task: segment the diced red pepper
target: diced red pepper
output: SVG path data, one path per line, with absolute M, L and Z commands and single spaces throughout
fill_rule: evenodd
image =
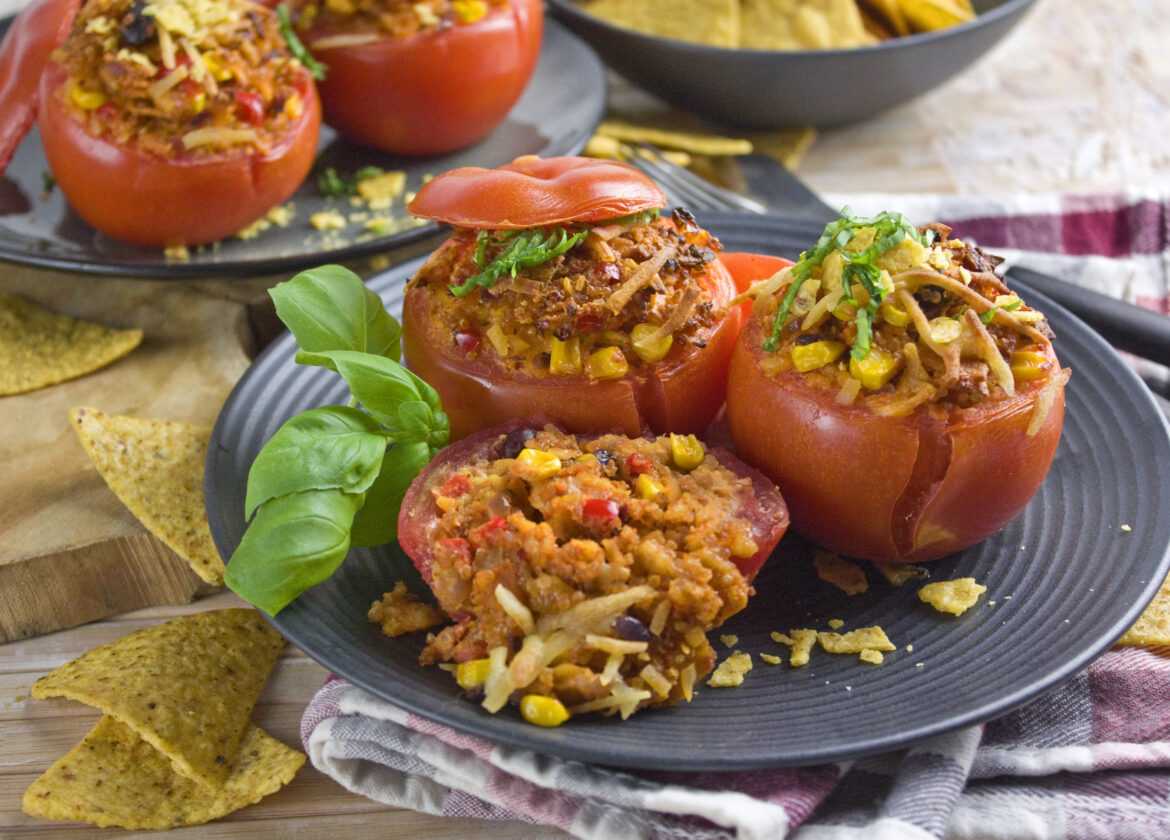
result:
M 599 314 L 591 312 L 579 314 L 575 320 L 575 327 L 578 334 L 590 334 L 598 332 L 601 328 L 602 324 L 602 320 Z
M 596 276 L 611 285 L 618 283 L 621 279 L 621 273 L 620 266 L 615 262 L 600 262 L 593 265 L 593 270 Z
M 266 103 L 263 97 L 257 93 L 245 90 L 237 90 L 235 94 L 236 106 L 236 114 L 241 121 L 256 126 L 262 125 L 264 121 Z
M 479 547 L 491 543 L 507 531 L 507 525 L 503 517 L 496 515 L 483 524 L 472 530 L 469 534 L 469 540 L 472 546 Z
M 469 563 L 472 555 L 472 549 L 470 544 L 466 539 L 458 537 L 453 537 L 439 541 L 439 547 L 447 553 L 456 555 L 458 563 Z
M 620 505 L 616 502 L 612 500 L 593 498 L 589 498 L 583 504 L 582 511 L 583 517 L 604 520 L 616 520 L 620 518 Z
M 474 351 L 480 346 L 482 339 L 481 335 L 477 331 L 469 329 L 458 329 L 454 331 L 454 339 L 457 349 L 466 355 Z
M 633 475 L 638 475 L 650 472 L 653 468 L 653 463 L 651 459 L 638 453 L 630 454 L 625 462 L 629 473 Z
M 448 478 L 436 491 L 438 495 L 450 498 L 457 498 L 471 491 L 470 479 L 465 474 L 459 473 L 455 473 Z
M 109 121 L 115 119 L 118 114 L 118 107 L 112 102 L 106 102 L 97 108 L 95 112 L 99 118 Z

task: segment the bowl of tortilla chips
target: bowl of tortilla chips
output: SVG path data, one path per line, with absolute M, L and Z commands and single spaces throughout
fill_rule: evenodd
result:
M 549 0 L 549 12 L 590 44 L 609 66 L 630 81 L 678 108 L 715 121 L 744 128 L 771 129 L 799 126 L 827 127 L 857 122 L 902 104 L 934 88 L 973 63 L 1014 27 L 1035 0 Z

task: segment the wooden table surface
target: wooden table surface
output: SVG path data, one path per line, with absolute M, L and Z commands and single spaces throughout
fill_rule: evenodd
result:
M 1163 20 L 1162 0 L 1040 0 L 1019 28 L 976 66 L 930 95 L 862 125 L 821 132 L 798 168 L 808 185 L 822 192 L 927 192 L 981 194 L 1165 189 L 1170 173 L 1170 67 L 1166 49 L 1170 28 Z M 20 799 L 25 787 L 86 734 L 99 717 L 91 708 L 65 700 L 32 700 L 28 694 L 35 679 L 64 661 L 133 630 L 176 615 L 242 603 L 226 591 L 184 606 L 151 608 L 30 639 L 0 645 L 0 836 L 11 838 L 79 837 L 96 833 L 93 827 L 32 819 L 21 812 Z M 360 837 L 523 838 L 565 837 L 561 832 L 522 824 L 448 820 L 383 806 L 349 793 L 307 765 L 282 792 L 215 823 L 181 830 L 189 838 L 270 837 L 319 837 L 331 830 L 350 830 Z M 253 715 L 259 725 L 289 745 L 297 745 L 299 719 L 306 702 L 327 677 L 326 670 L 289 647 L 282 655 Z M 73 289 L 74 278 L 10 267 L 0 273 L 0 289 L 8 288 L 9 279 Z M 204 294 L 243 298 L 255 288 L 206 283 L 190 285 Z M 117 837 L 127 833 L 109 828 L 102 837 Z M 88 279 L 97 294 L 104 281 Z M 6 527 L 0 514 L 0 541 Z

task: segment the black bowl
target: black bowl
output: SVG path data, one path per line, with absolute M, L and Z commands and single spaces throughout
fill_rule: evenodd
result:
M 972 0 L 978 16 L 972 21 L 946 29 L 892 39 L 870 46 L 829 50 L 778 51 L 713 47 L 647 35 L 618 27 L 584 13 L 574 0 L 548 0 L 549 12 L 589 43 L 609 66 L 625 78 L 679 108 L 712 120 L 746 128 L 767 129 L 800 126 L 826 127 L 861 121 L 931 90 L 971 64 L 999 40 L 1020 20 L 1035 0 Z

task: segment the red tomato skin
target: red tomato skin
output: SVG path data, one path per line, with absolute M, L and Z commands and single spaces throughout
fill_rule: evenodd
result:
M 39 81 L 51 51 L 64 41 L 80 6 L 80 0 L 38 0 L 23 9 L 9 27 L 0 48 L 0 152 L 0 174 L 4 171 L 19 145 L 36 119 L 39 100 Z
M 1023 386 L 1014 398 L 954 413 L 947 422 L 919 413 L 903 418 L 882 417 L 860 405 L 840 406 L 833 392 L 809 386 L 804 376 L 792 370 L 770 378 L 759 369 L 764 333 L 758 320 L 751 320 L 743 329 L 731 361 L 727 419 L 738 454 L 776 482 L 788 503 L 795 529 L 823 547 L 847 556 L 883 562 L 918 562 L 936 559 L 977 543 L 998 530 L 1019 513 L 1038 490 L 1052 462 L 1062 430 L 1064 400 L 1062 389 L 1035 435 L 1025 435 L 1040 388 Z
M 287 135 L 266 156 L 238 150 L 208 155 L 180 155 L 168 159 L 89 134 L 84 126 L 72 117 L 61 98 L 68 83 L 67 70 L 57 62 L 49 62 L 41 79 L 40 130 L 46 158 L 57 183 L 77 214 L 95 229 L 114 238 L 145 247 L 204 244 L 232 235 L 289 197 L 306 177 L 315 156 L 320 122 L 320 105 L 313 84 L 304 87 L 303 112 Z
M 499 447 L 510 432 L 527 427 L 538 431 L 548 425 L 547 419 L 539 416 L 524 420 L 513 420 L 478 432 L 446 447 L 420 472 L 405 494 L 399 511 L 398 542 L 429 587 L 433 585 L 434 535 L 441 513 L 434 500 L 432 490 L 443 485 L 460 467 L 477 459 L 499 457 Z M 750 558 L 732 558 L 750 584 L 789 526 L 788 510 L 784 499 L 773 484 L 760 472 L 726 450 L 714 448 L 712 452 L 727 469 L 751 480 L 751 489 L 745 489 L 738 498 L 741 514 L 752 524 L 752 536 L 759 550 Z
M 635 437 L 647 431 L 703 434 L 721 407 L 727 384 L 727 367 L 742 321 L 742 311 L 735 307 L 716 324 L 704 348 L 675 346 L 662 361 L 637 369 L 621 379 L 593 381 L 584 376 L 530 376 L 503 368 L 486 349 L 472 359 L 458 352 L 447 335 L 437 335 L 431 311 L 431 291 L 415 288 L 406 291 L 403 310 L 403 363 L 437 390 L 451 424 L 452 441 L 475 432 L 516 418 L 542 412 L 572 432 L 616 430 Z M 734 283 L 718 260 L 706 274 L 712 284 L 716 305 L 727 303 L 734 296 Z
M 414 215 L 462 227 L 481 229 L 523 229 L 575 222 L 600 222 L 663 207 L 666 197 L 655 183 L 633 167 L 621 162 L 570 156 L 544 158 L 525 156 L 498 168 L 462 167 L 444 173 L 425 184 L 406 208 Z
M 329 33 L 311 32 L 303 39 L 314 56 L 328 67 L 324 80 L 319 83 L 326 123 L 350 138 L 388 153 L 408 155 L 448 154 L 483 139 L 501 123 L 525 89 L 538 61 L 543 31 L 543 8 L 540 0 L 511 0 L 510 7 L 492 10 L 480 20 L 402 39 L 382 38 L 366 44 L 315 49 L 313 42 Z

